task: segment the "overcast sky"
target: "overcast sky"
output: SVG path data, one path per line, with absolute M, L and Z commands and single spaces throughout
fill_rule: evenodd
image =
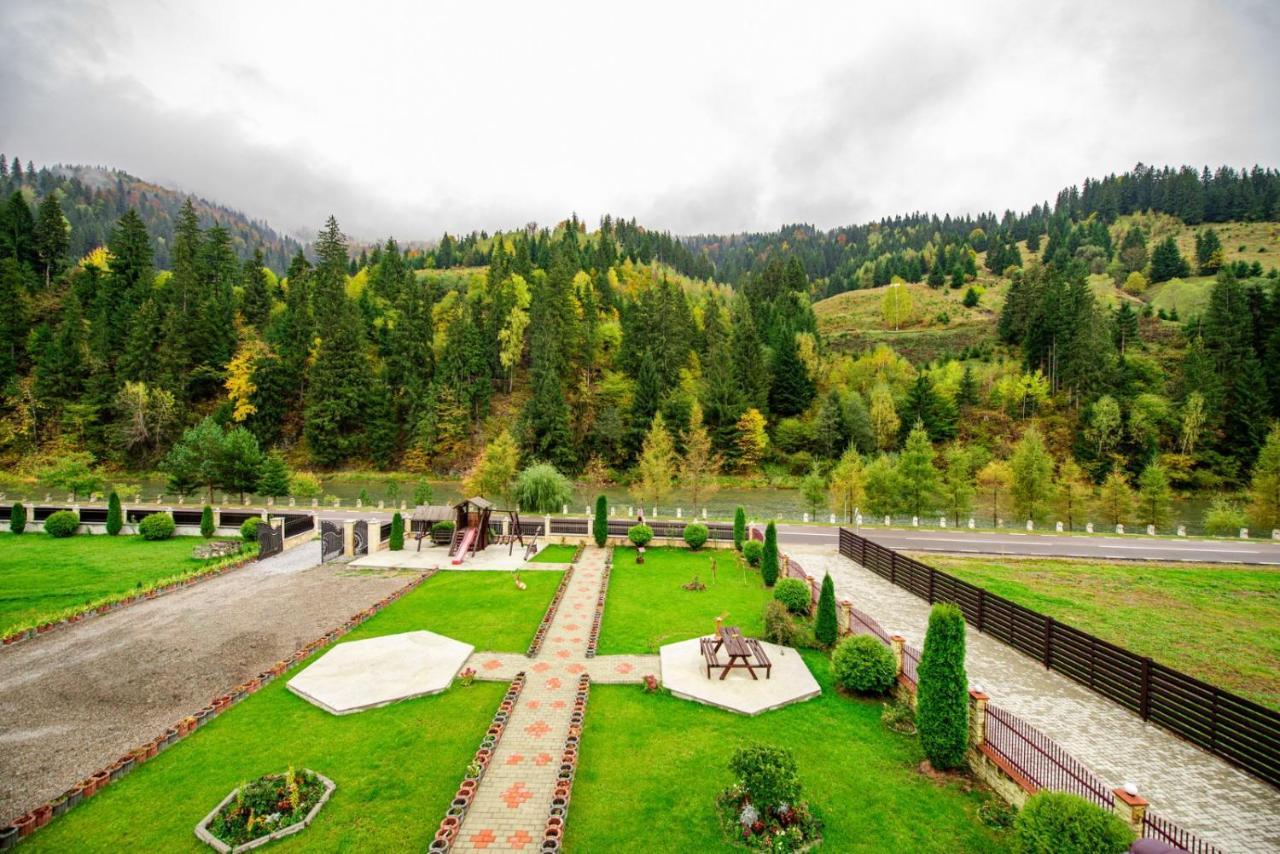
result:
M 784 223 L 811 222 L 825 228 L 915 210 L 961 213 L 1024 208 L 1085 177 L 1130 169 L 1136 162 L 1280 166 L 1280 4 L 1273 2 L 860 3 L 556 2 L 212 2 L 8 0 L 0 13 L 0 150 L 39 162 L 106 164 L 225 203 L 294 233 L 310 236 L 331 211 L 355 237 L 435 238 L 440 232 L 553 223 L 574 211 L 592 225 L 607 211 L 681 233 L 776 229 Z

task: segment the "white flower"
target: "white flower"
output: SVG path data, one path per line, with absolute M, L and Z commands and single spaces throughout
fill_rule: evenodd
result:
M 756 822 L 759 816 L 757 809 L 752 804 L 748 804 L 743 807 L 740 816 L 740 822 L 743 827 L 749 827 Z

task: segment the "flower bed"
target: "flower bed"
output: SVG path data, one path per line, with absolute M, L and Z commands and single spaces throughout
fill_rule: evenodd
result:
M 141 601 L 153 599 L 159 596 L 247 565 L 257 559 L 256 545 L 248 547 L 247 553 L 233 555 L 210 565 L 201 567 L 191 572 L 162 579 L 147 587 L 124 593 L 115 594 L 68 610 L 55 619 L 20 627 L 5 635 L 0 641 L 4 645 L 11 645 L 39 634 L 44 634 L 62 625 L 75 623 L 92 616 L 100 615 Z
M 54 816 L 61 814 L 166 749 L 303 661 L 416 588 L 436 573 L 431 569 L 368 608 L 358 612 L 342 624 L 297 650 L 291 655 L 229 692 L 216 698 L 192 715 L 185 717 L 156 737 L 130 751 L 107 767 L 93 774 L 47 804 L 17 818 L 7 828 L 0 828 L 0 840 L 14 827 L 18 836 L 24 837 L 45 824 Z
M 429 852 L 446 852 L 450 850 L 483 777 L 502 737 L 506 724 L 523 689 L 526 677 L 522 670 L 513 680 L 499 707 L 471 763 L 467 768 L 458 790 L 429 847 Z
M 574 569 L 571 565 L 565 572 L 545 612 L 538 628 L 527 650 L 527 655 L 532 658 L 538 654 L 560 603 L 568 587 L 573 574 Z
M 602 571 L 601 585 L 586 648 L 585 656 L 590 659 L 595 657 L 603 616 L 605 603 L 608 591 L 610 574 L 612 569 L 612 550 L 608 550 L 606 557 L 605 564 Z
M 308 769 L 296 772 L 291 768 L 284 774 L 265 775 L 232 791 L 196 828 L 196 837 L 223 854 L 250 850 L 271 841 L 298 833 L 309 825 L 337 787 L 331 780 Z
M 579 683 L 570 720 L 570 724 L 562 750 L 561 764 L 544 828 L 543 840 L 540 851 L 549 853 L 560 851 L 563 842 L 567 813 L 577 766 L 582 728 L 591 679 L 587 673 L 579 676 Z
M 801 798 L 802 788 L 798 778 L 796 760 L 788 750 L 761 744 L 749 744 L 736 750 L 729 764 L 738 780 L 716 798 L 716 803 L 726 835 L 730 840 L 754 850 L 773 852 L 796 852 L 809 850 L 821 841 L 821 823 Z

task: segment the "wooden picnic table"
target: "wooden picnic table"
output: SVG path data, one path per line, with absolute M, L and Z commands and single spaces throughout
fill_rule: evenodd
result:
M 729 660 L 722 668 L 719 679 L 723 681 L 731 670 L 737 668 L 745 668 L 754 680 L 759 680 L 750 660 L 753 653 L 753 649 L 738 627 L 734 626 L 723 627 L 712 648 L 713 655 L 723 648 L 727 654 Z

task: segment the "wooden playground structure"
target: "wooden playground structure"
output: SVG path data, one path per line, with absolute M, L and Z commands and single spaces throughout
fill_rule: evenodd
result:
M 453 521 L 454 527 L 449 544 L 449 554 L 455 566 L 494 543 L 509 545 L 509 554 L 517 541 L 528 551 L 536 544 L 537 531 L 529 544 L 525 543 L 518 509 L 498 509 L 484 497 L 474 496 L 448 505 L 418 505 L 411 518 L 411 524 L 420 552 L 422 540 L 430 537 L 432 524 L 443 521 Z M 495 528 L 494 514 L 507 514 L 506 524 Z

